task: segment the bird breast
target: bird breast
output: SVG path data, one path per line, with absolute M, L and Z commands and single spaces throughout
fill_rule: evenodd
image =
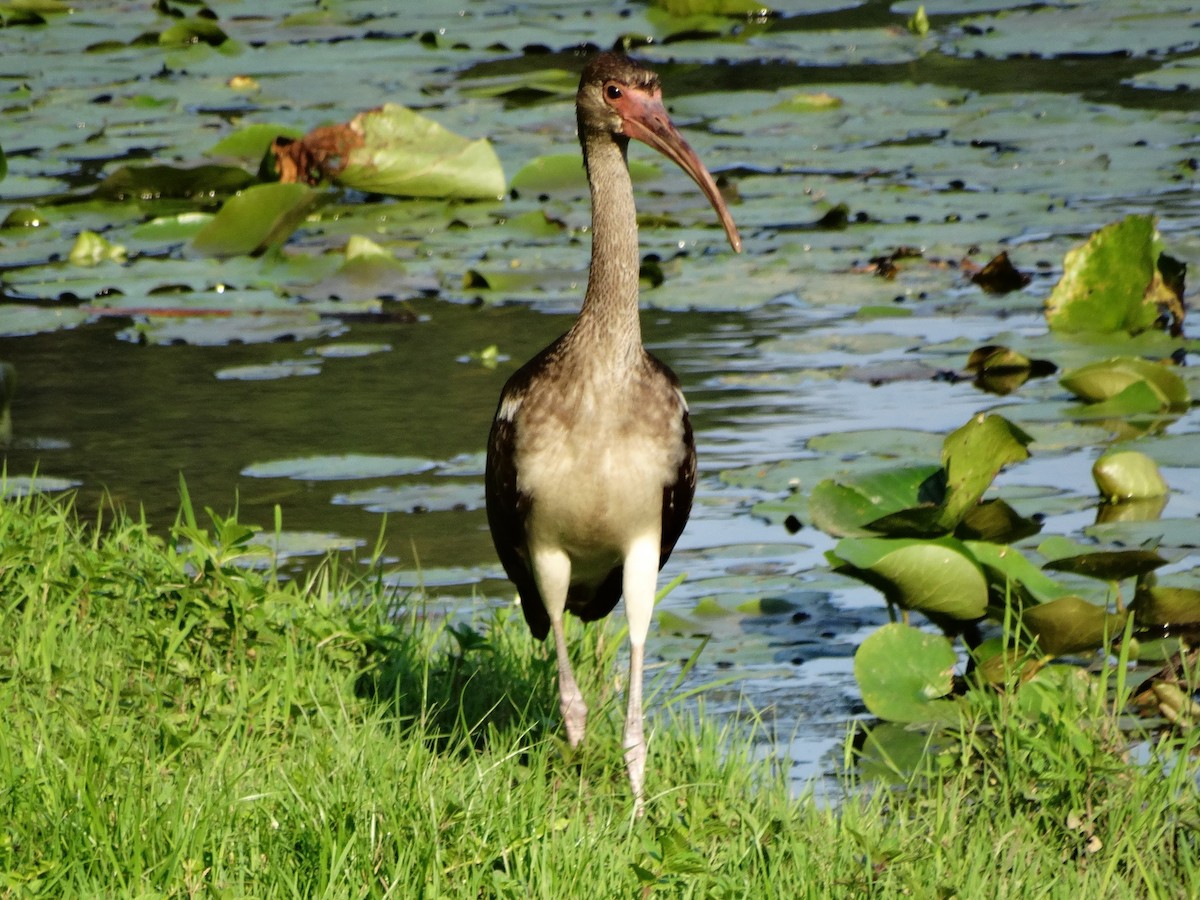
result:
M 531 544 L 562 546 L 580 565 L 592 560 L 598 569 L 620 561 L 631 542 L 644 535 L 660 535 L 664 488 L 674 483 L 687 451 L 684 440 L 684 415 L 687 407 L 681 393 L 653 369 L 624 380 L 554 379 L 528 394 L 516 412 L 518 489 L 532 500 L 527 532 Z

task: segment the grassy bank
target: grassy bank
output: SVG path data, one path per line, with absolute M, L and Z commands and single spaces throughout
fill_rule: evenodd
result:
M 770 897 L 879 896 L 951 897 L 1175 897 L 1200 895 L 1195 737 L 1162 743 L 1137 767 L 1113 752 L 1109 720 L 1072 727 L 1015 728 L 998 702 L 993 721 L 970 724 L 961 742 L 936 759 L 926 778 L 901 790 L 857 789 L 835 810 L 790 797 L 784 772 L 752 759 L 746 735 L 659 699 L 652 714 L 647 817 L 632 822 L 619 744 L 620 699 L 613 689 L 613 638 L 579 630 L 577 669 L 589 697 L 601 697 L 585 748 L 573 754 L 559 741 L 552 664 L 516 618 L 499 616 L 479 635 L 401 616 L 379 584 L 328 568 L 299 585 L 235 566 L 250 533 L 235 522 L 195 523 L 187 510 L 170 544 L 128 518 L 81 525 L 68 501 L 33 498 L 0 504 L 0 897 L 12 896 Z

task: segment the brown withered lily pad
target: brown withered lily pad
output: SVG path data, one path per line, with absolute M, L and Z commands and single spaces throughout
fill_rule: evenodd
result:
M 347 123 L 316 128 L 300 139 L 276 138 L 271 147 L 281 182 L 313 184 L 328 180 L 364 192 L 398 196 L 474 199 L 496 199 L 505 193 L 505 177 L 494 150 L 486 138 L 472 141 L 401 105 L 389 104 L 359 114 Z
M 1012 263 L 1005 250 L 992 259 L 980 270 L 971 276 L 971 281 L 990 294 L 1004 294 L 1021 289 L 1030 283 L 1031 276 L 1018 270 Z

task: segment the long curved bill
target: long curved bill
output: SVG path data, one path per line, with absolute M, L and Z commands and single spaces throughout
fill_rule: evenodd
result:
M 717 214 L 733 250 L 740 253 L 742 248 L 741 238 L 727 205 L 709 172 L 673 124 L 662 101 L 660 91 L 639 91 L 628 89 L 617 107 L 622 116 L 622 131 L 626 136 L 640 140 L 672 160 L 686 172 L 702 190 Z

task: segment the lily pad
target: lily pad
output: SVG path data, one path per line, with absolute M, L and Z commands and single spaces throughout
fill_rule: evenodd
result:
M 125 166 L 118 169 L 102 181 L 91 193 L 94 198 L 110 200 L 153 200 L 165 198 L 188 199 L 204 199 L 233 194 L 248 187 L 255 182 L 254 176 L 237 166 L 206 165 L 186 168 L 163 165 L 147 166 Z
M 279 360 L 271 363 L 230 367 L 217 370 L 215 376 L 219 381 L 262 381 L 301 376 L 312 376 L 320 374 L 320 366 L 308 360 Z
M 436 484 L 421 484 L 379 488 L 339 494 L 334 497 L 332 503 L 339 505 L 356 505 L 376 513 L 388 513 L 392 512 L 415 513 L 455 511 L 468 511 L 482 508 L 484 503 L 483 488 L 479 482 L 460 482 L 447 480 Z
M 946 471 L 946 499 L 941 522 L 951 528 L 958 523 L 970 508 L 976 505 L 998 473 L 1006 466 L 1023 461 L 1029 457 L 1027 448 L 1032 439 L 1028 434 L 1001 416 L 980 414 L 948 436 L 943 447 L 943 465 Z
M 981 567 L 965 545 L 953 537 L 935 540 L 870 538 L 848 538 L 841 541 L 828 554 L 829 562 L 838 570 L 866 582 L 883 592 L 888 601 L 900 607 L 967 621 L 980 618 L 985 614 L 988 600 L 987 584 Z
M 1191 626 L 1200 625 L 1200 590 L 1192 588 L 1160 586 L 1139 588 L 1129 609 L 1139 629 L 1150 626 L 1160 626 L 1165 627 L 1187 625 Z
M 374 478 L 385 478 L 422 473 L 435 467 L 433 462 L 424 458 L 358 454 L 340 454 L 324 456 L 314 456 L 251 464 L 241 471 L 241 476 L 258 478 L 286 478 L 309 481 L 344 480 Z
M 388 104 L 379 109 L 360 114 L 346 126 L 359 142 L 345 157 L 344 165 L 335 175 L 340 184 L 366 192 L 400 196 L 478 199 L 500 199 L 505 191 L 505 180 L 500 161 L 487 139 L 470 140 L 453 133 L 431 119 L 398 104 Z
M 193 249 L 203 254 L 220 257 L 248 254 L 255 255 L 285 242 L 319 200 L 321 193 L 301 184 L 265 184 L 252 187 L 226 201 L 214 219 L 198 232 L 192 242 Z
M 124 262 L 128 253 L 125 247 L 111 242 L 94 232 L 86 230 L 78 235 L 76 241 L 68 255 L 69 260 L 75 265 L 84 266 L 94 266 L 105 261 Z
M 953 722 L 958 720 L 958 705 L 943 698 L 952 690 L 957 657 L 948 640 L 940 635 L 929 634 L 902 623 L 891 623 L 883 626 L 865 639 L 855 654 L 854 671 L 867 709 L 878 718 L 896 722 Z
M 1048 561 L 1043 567 L 1048 570 L 1069 572 L 1106 581 L 1115 581 L 1147 574 L 1169 562 L 1153 550 L 1129 550 L 1099 551 L 1074 556 L 1062 557 Z
M 1067 596 L 1024 610 L 1021 621 L 1042 652 L 1050 656 L 1058 656 L 1095 651 L 1122 632 L 1127 612 L 1110 613 L 1101 607 L 1074 596 Z
M 1157 304 L 1147 301 L 1147 291 L 1156 273 L 1155 265 L 1159 252 L 1154 218 L 1148 215 L 1133 215 L 1098 230 L 1085 244 L 1066 255 L 1062 277 L 1046 301 L 1047 321 L 1052 329 L 1067 332 L 1092 331 L 1138 333 L 1152 326 L 1159 315 Z
M 809 502 L 809 513 L 815 526 L 834 536 L 865 536 L 874 533 L 896 533 L 888 530 L 887 517 L 892 514 L 920 508 L 936 513 L 944 497 L 945 487 L 943 469 L 939 466 L 913 466 L 846 476 L 822 481 L 813 489 Z M 912 530 L 906 525 L 899 525 L 896 530 Z
M 1156 409 L 1184 409 L 1190 404 L 1190 397 L 1186 384 L 1170 367 L 1136 357 L 1123 356 L 1095 362 L 1067 372 L 1060 379 L 1061 384 L 1085 402 L 1117 401 L 1122 398 L 1133 407 L 1140 407 L 1154 401 Z
M 1142 453 L 1132 450 L 1103 454 L 1093 466 L 1092 474 L 1102 497 L 1110 501 L 1154 498 L 1167 494 L 1169 489 L 1153 459 Z

